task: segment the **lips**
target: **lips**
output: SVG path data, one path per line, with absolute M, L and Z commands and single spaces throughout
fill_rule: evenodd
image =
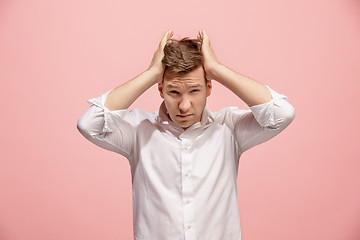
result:
M 194 114 L 187 114 L 185 115 L 176 115 L 181 118 L 186 118 L 191 116 Z

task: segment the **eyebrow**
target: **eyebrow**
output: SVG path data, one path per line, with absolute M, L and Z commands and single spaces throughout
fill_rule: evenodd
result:
M 195 84 L 197 85 L 193 85 L 188 88 L 201 88 L 203 86 L 199 84 Z
M 169 84 L 168 83 L 167 88 L 169 88 L 178 89 L 179 87 L 175 85 Z M 195 84 L 197 85 L 192 85 L 188 87 L 190 88 L 200 88 L 203 86 L 199 84 Z
M 168 88 L 173 88 L 178 89 L 179 87 L 175 85 L 168 84 L 167 87 Z

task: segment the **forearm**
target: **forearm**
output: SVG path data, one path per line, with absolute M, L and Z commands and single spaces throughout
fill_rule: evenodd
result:
M 232 91 L 250 107 L 253 106 L 269 102 L 272 99 L 271 94 L 268 88 L 262 84 L 246 76 L 240 74 L 230 69 L 224 65 L 219 64 L 212 68 L 212 73 L 213 79 L 217 81 Z
M 147 70 L 142 73 L 136 77 L 125 83 L 112 90 L 108 95 L 104 105 L 111 111 L 118 110 L 122 110 L 126 109 L 143 93 L 154 84 L 158 81 L 159 77 L 158 75 L 154 73 L 150 70 Z

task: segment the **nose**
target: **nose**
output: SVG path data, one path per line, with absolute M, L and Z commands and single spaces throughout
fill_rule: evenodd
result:
M 179 106 L 180 113 L 184 113 L 188 112 L 191 106 L 191 102 L 189 98 L 186 96 L 182 96 L 180 101 Z

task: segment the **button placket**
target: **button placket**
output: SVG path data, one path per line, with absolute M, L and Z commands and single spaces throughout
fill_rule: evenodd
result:
M 181 152 L 182 172 L 183 176 L 182 180 L 183 202 L 183 215 L 185 235 L 185 240 L 195 239 L 194 218 L 194 211 L 192 202 L 193 196 L 193 186 L 191 177 L 192 165 L 192 161 L 190 152 L 191 144 L 190 140 L 185 138 L 181 138 L 182 142 Z

